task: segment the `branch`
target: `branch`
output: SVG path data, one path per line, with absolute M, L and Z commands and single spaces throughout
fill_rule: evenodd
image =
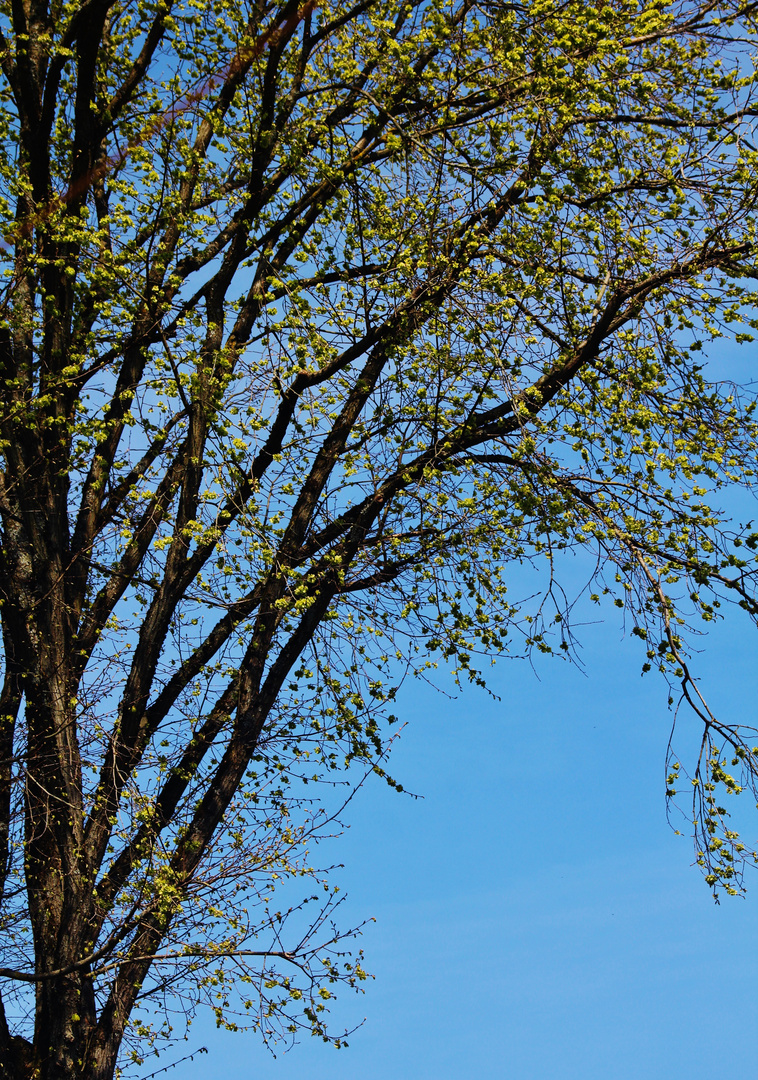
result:
M 81 671 L 86 663 L 106 622 L 118 601 L 122 597 L 144 557 L 175 495 L 177 486 L 185 467 L 186 445 L 183 444 L 158 486 L 154 495 L 144 512 L 121 559 L 112 572 L 110 578 L 97 595 L 91 605 L 78 635 L 78 645 Z M 85 554 L 81 553 L 78 557 L 85 559 Z
M 165 33 L 166 21 L 173 8 L 173 0 L 164 0 L 145 37 L 144 44 L 131 69 L 104 109 L 102 122 L 112 125 L 123 109 L 131 100 L 142 80 Z

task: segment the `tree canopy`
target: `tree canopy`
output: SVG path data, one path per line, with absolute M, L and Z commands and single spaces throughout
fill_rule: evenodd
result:
M 336 815 L 344 776 L 384 775 L 398 682 L 440 664 L 461 681 L 483 682 L 483 656 L 573 651 L 572 602 L 558 576 L 563 553 L 587 548 L 596 558 L 588 599 L 619 608 L 626 625 L 703 733 L 691 761 L 671 753 L 668 793 L 694 833 L 697 857 L 713 890 L 739 891 L 749 847 L 730 824 L 726 797 L 755 784 L 758 763 L 752 731 L 711 712 L 689 667 L 688 638 L 728 600 L 755 621 L 756 533 L 719 510 L 725 488 L 754 488 L 757 433 L 754 390 L 715 376 L 706 360 L 726 339 L 752 340 L 756 185 L 754 4 L 583 0 L 314 0 L 241 4 L 218 0 L 18 0 L 0 5 L 0 264 L 1 610 L 5 675 L 0 696 L 1 1075 L 105 1080 L 171 1033 L 168 997 L 189 1015 L 204 1001 L 229 1025 L 248 1023 L 269 1040 L 305 1029 L 339 1042 L 326 1024 L 329 999 L 340 984 L 359 986 L 366 973 L 335 922 L 335 897 L 313 849 Z M 524 601 L 510 588 L 513 568 L 528 562 L 537 570 L 541 593 Z

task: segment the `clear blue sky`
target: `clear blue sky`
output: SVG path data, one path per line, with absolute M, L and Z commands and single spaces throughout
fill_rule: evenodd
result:
M 363 938 L 367 967 L 376 977 L 359 1000 L 344 992 L 333 1008 L 334 1022 L 368 1018 L 340 1052 L 310 1037 L 274 1061 L 254 1035 L 218 1034 L 210 1023 L 195 1022 L 189 1044 L 144 1069 L 145 1074 L 204 1044 L 212 1051 L 165 1074 L 175 1080 L 204 1080 L 221 1072 L 225 1080 L 387 1080 L 391 1077 L 437 1080 L 506 1078 L 518 1080 L 698 1080 L 726 1074 L 755 1077 L 758 1015 L 758 873 L 751 876 L 748 900 L 726 898 L 716 907 L 692 860 L 691 842 L 667 828 L 664 804 L 664 754 L 670 726 L 665 685 L 653 675 L 640 678 L 641 644 L 623 637 L 615 609 L 592 610 L 605 618 L 584 631 L 586 674 L 559 661 L 544 659 L 535 673 L 524 663 L 502 660 L 492 680 L 500 703 L 473 688 L 452 701 L 420 685 L 406 689 L 399 711 L 409 723 L 391 762 L 395 777 L 424 800 L 398 795 L 374 779 L 348 809 L 349 832 L 334 844 L 333 858 L 346 864 L 339 880 L 349 894 L 349 918 L 376 917 Z M 755 723 L 755 633 L 740 613 L 710 636 L 697 665 L 713 705 Z
M 144 1068 L 146 1074 L 203 1045 L 211 1051 L 162 1075 L 171 1080 L 292 1080 L 706 1080 L 758 1076 L 758 870 L 747 875 L 747 899 L 724 897 L 717 907 L 696 866 L 690 836 L 674 836 L 665 817 L 665 752 L 671 726 L 666 685 L 653 672 L 642 679 L 643 644 L 623 633 L 618 610 L 586 605 L 580 636 L 585 672 L 559 660 L 540 658 L 534 671 L 524 662 L 500 659 L 489 682 L 499 701 L 471 687 L 453 701 L 421 684 L 406 686 L 396 710 L 407 725 L 390 762 L 394 778 L 424 799 L 399 795 L 374 778 L 348 808 L 349 831 L 334 843 L 332 859 L 345 864 L 339 882 L 348 894 L 344 925 L 375 917 L 361 941 L 374 979 L 358 1000 L 344 992 L 331 1011 L 336 1026 L 365 1022 L 340 1052 L 306 1037 L 292 1050 L 273 1059 L 255 1036 L 217 1032 L 212 1021 L 196 1021 L 187 1044 Z M 758 634 L 744 613 L 734 610 L 703 639 L 692 666 L 714 712 L 758 727 Z M 750 382 L 755 372 L 755 346 L 720 342 L 705 362 L 709 376 Z M 744 794 L 737 823 L 754 843 L 758 838 L 758 811 Z M 730 495 L 736 520 L 758 522 L 756 498 Z M 682 713 L 679 743 L 686 764 L 687 736 L 698 741 L 701 727 Z M 568 579 L 581 580 L 582 566 L 568 567 Z

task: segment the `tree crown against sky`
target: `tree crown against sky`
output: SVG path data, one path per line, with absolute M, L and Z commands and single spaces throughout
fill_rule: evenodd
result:
M 729 599 L 754 618 L 755 534 L 715 510 L 725 486 L 753 487 L 756 437 L 751 390 L 709 380 L 701 351 L 728 335 L 750 338 L 755 196 L 752 5 L 417 2 L 263 4 L 16 1 L 1 11 L 2 433 L 0 593 L 5 667 L 0 707 L 0 797 L 3 882 L 0 1060 L 7 1076 L 104 1078 L 171 1032 L 171 1011 L 209 1002 L 221 1023 L 252 1023 L 267 1040 L 305 1028 L 332 1039 L 325 1020 L 335 984 L 359 985 L 366 974 L 333 921 L 336 899 L 311 850 L 334 816 L 318 802 L 345 774 L 382 773 L 397 682 L 441 663 L 459 679 L 480 682 L 486 654 L 573 651 L 572 605 L 555 572 L 563 553 L 587 548 L 598 557 L 588 595 L 615 605 L 703 730 L 691 761 L 671 758 L 671 799 L 681 775 L 697 852 L 711 886 L 739 889 L 744 848 L 723 804 L 757 773 L 749 731 L 710 712 L 687 665 L 687 633 Z M 528 562 L 538 571 L 542 592 L 523 603 L 509 588 L 509 568 Z

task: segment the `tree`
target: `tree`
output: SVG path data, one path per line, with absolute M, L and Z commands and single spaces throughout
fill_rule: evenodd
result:
M 503 651 L 572 653 L 571 604 L 554 577 L 563 552 L 586 547 L 598 555 L 590 598 L 608 597 L 703 724 L 702 746 L 689 766 L 696 851 L 711 886 L 739 890 L 745 850 L 721 803 L 757 775 L 748 730 L 711 714 L 687 665 L 687 627 L 731 599 L 755 619 L 755 535 L 711 506 L 725 485 L 753 486 L 757 432 L 751 392 L 709 380 L 698 350 L 728 333 L 750 338 L 756 158 L 748 126 L 754 109 L 753 4 L 438 0 L 315 0 L 230 5 L 219 0 L 16 0 L 2 5 L 2 433 L 0 593 L 4 652 L 0 763 L 3 964 L 0 1057 L 3 1077 L 106 1078 L 170 1031 L 167 994 L 190 1013 L 204 999 L 231 1025 L 236 1002 L 266 1039 L 305 1027 L 328 1039 L 327 1004 L 335 984 L 358 985 L 365 974 L 333 922 L 335 895 L 307 852 L 339 810 L 318 802 L 352 764 L 354 779 L 385 770 L 392 698 L 403 675 L 451 665 L 456 679 L 483 681 L 478 657 Z M 521 604 L 507 592 L 510 566 L 529 561 L 541 574 L 542 594 Z M 686 769 L 671 755 L 669 794 Z

